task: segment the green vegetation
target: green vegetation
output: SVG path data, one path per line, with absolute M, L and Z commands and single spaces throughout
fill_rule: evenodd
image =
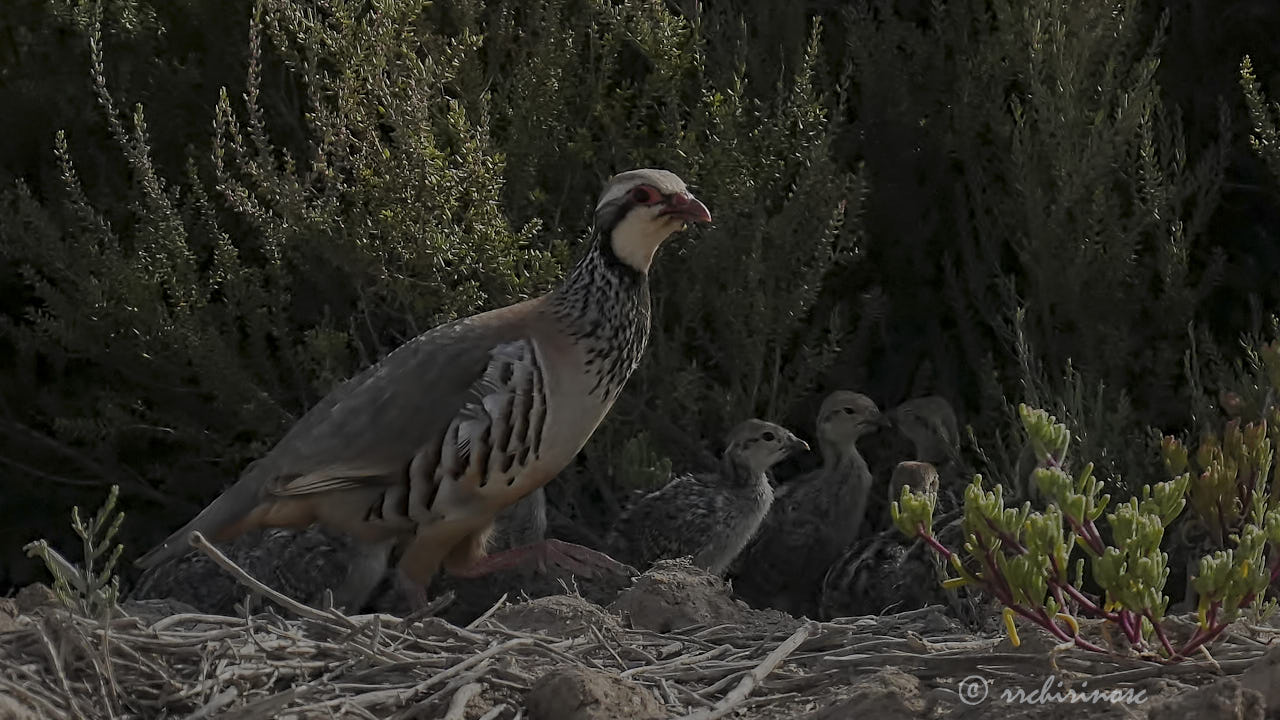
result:
M 856 1 L 835 9 L 739 0 L 685 7 L 639 0 L 448 0 L 444 2 L 21 0 L 0 22 L 0 102 L 30 111 L 0 118 L 10 144 L 0 152 L 0 543 L 0 584 L 29 582 L 36 571 L 16 550 L 36 534 L 63 545 L 65 507 L 97 501 L 114 484 L 132 518 L 121 539 L 144 548 L 198 508 L 336 383 L 436 323 L 546 291 L 581 248 L 595 194 L 608 174 L 637 165 L 667 166 L 691 181 L 717 222 L 674 242 L 656 268 L 653 346 L 617 407 L 583 453 L 583 465 L 550 488 L 553 504 L 611 508 L 614 496 L 707 461 L 727 428 L 751 414 L 810 429 L 815 401 L 832 388 L 861 389 L 884 406 L 935 391 L 954 400 L 972 431 L 968 457 L 990 482 L 967 490 L 966 522 L 992 521 L 1020 545 L 972 546 L 995 564 L 967 582 L 1007 581 L 1007 601 L 1056 633 L 1070 633 L 1056 617 L 1079 592 L 1132 637 L 1150 643 L 1189 557 L 1192 562 L 1207 638 L 1237 609 L 1266 594 L 1238 572 L 1272 556 L 1262 486 L 1234 495 L 1245 462 L 1257 475 L 1275 427 L 1265 353 L 1258 339 L 1280 302 L 1273 279 L 1280 265 L 1261 219 L 1279 210 L 1280 108 L 1264 97 L 1280 57 L 1254 29 L 1278 11 L 1246 0 L 1225 3 L 1221 23 L 1202 23 L 1186 0 Z M 924 506 L 906 505 L 904 530 L 928 529 Z M 1085 553 L 1092 575 L 1068 578 L 1071 553 Z M 1091 470 L 1065 467 L 1067 437 Z
M 57 598 L 69 609 L 89 618 L 106 618 L 116 609 L 120 594 L 120 583 L 115 571 L 124 546 L 114 542 L 124 520 L 124 513 L 116 511 L 119 488 L 112 485 L 108 496 L 96 515 L 87 523 L 82 520 L 79 507 L 72 508 L 72 528 L 82 542 L 83 560 L 80 566 L 74 565 L 49 546 L 45 540 L 32 541 L 24 549 L 30 557 L 41 559 L 54 580 L 53 590 Z

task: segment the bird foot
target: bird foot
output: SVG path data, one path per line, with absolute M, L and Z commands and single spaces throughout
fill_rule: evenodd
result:
M 404 598 L 409 609 L 414 612 L 421 611 L 429 607 L 428 595 L 426 586 L 407 577 L 404 572 L 400 571 L 395 573 L 395 583 L 399 591 Z
M 630 577 L 639 574 L 637 570 L 612 558 L 606 554 L 581 545 L 552 539 L 530 544 L 490 555 L 463 568 L 451 571 L 452 575 L 463 578 L 477 578 L 498 571 L 532 567 L 542 574 L 553 568 L 579 577 L 592 578 L 610 575 Z

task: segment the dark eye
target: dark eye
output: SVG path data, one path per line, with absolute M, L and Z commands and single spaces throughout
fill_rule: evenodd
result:
M 637 203 L 648 205 L 658 203 L 661 199 L 661 195 L 652 187 L 642 185 L 634 188 L 630 191 L 631 198 Z
M 768 431 L 762 434 L 762 438 L 766 441 L 772 441 L 776 440 L 776 436 L 772 431 Z
M 844 413 L 848 415 L 852 415 L 854 411 L 853 410 L 852 408 L 846 407 L 842 409 Z

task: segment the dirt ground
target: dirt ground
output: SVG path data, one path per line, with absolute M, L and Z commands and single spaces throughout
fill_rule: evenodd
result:
M 679 562 L 667 562 L 646 573 L 604 605 L 571 593 L 497 604 L 463 625 L 435 617 L 402 622 L 388 616 L 342 617 L 312 610 L 314 617 L 290 618 L 285 607 L 239 618 L 206 615 L 175 601 L 130 601 L 122 609 L 131 617 L 114 620 L 112 648 L 98 647 L 102 636 L 90 621 L 69 617 L 48 590 L 36 585 L 0 603 L 0 720 L 52 717 L 318 717 L 443 718 L 450 720 L 632 720 L 723 717 L 798 720 L 956 718 L 1211 718 L 1256 720 L 1280 717 L 1280 652 L 1269 648 L 1280 629 L 1243 623 L 1203 658 L 1168 667 L 1133 658 L 1057 648 L 1033 628 L 1024 627 L 1018 648 L 1002 636 L 966 634 L 936 608 L 818 623 L 751 608 L 734 599 L 724 582 Z M 275 637 L 288 642 L 293 656 L 313 659 L 282 674 Z M 118 653 L 102 702 L 93 702 L 105 665 L 94 653 Z M 378 626 L 368 640 L 354 640 L 364 623 Z M 74 637 L 85 637 L 83 654 L 72 651 Z M 350 624 L 345 636 L 332 616 Z M 84 692 L 78 704 L 65 700 Z

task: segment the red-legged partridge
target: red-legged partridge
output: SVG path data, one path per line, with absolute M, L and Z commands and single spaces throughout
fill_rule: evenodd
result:
M 616 525 L 606 544 L 614 557 L 644 570 L 659 560 L 691 557 L 693 564 L 717 575 L 723 575 L 731 563 L 756 533 L 773 502 L 773 492 L 766 473 L 773 465 L 794 452 L 808 450 L 808 445 L 788 430 L 770 422 L 753 419 L 740 424 L 730 431 L 718 472 L 681 475 L 662 488 L 647 495 L 625 512 Z
M 425 602 L 425 586 L 441 567 L 454 575 L 475 576 L 531 560 L 577 565 L 613 562 L 603 554 L 552 541 L 486 557 L 486 542 L 497 514 L 554 478 L 580 450 L 608 412 L 645 351 L 650 325 L 648 270 L 657 250 L 670 236 L 692 222 L 710 222 L 710 213 L 677 176 L 665 170 L 641 169 L 618 174 L 608 181 L 596 207 L 589 250 L 558 288 L 543 296 L 448 323 L 411 340 L 322 399 L 263 457 L 247 467 L 238 481 L 183 527 L 136 562 L 144 568 L 184 553 L 189 532 L 198 530 L 219 541 L 261 527 L 303 527 L 318 523 L 378 547 L 369 566 L 383 564 L 391 545 L 403 547 L 398 566 L 404 591 L 417 603 Z

